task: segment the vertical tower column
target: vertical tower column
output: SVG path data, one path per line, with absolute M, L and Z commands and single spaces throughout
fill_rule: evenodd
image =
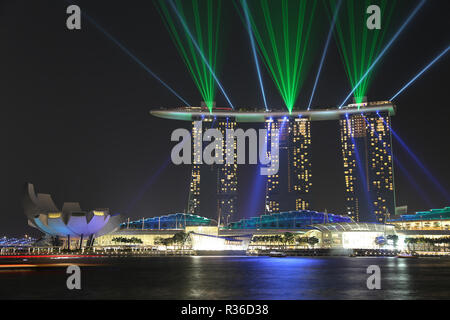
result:
M 345 186 L 345 206 L 346 212 L 355 222 L 362 221 L 370 221 L 371 212 L 369 210 L 369 194 L 367 182 L 367 174 L 366 129 L 366 124 L 363 115 L 352 115 L 343 117 L 340 121 L 341 130 L 341 146 L 343 158 Z
M 269 174 L 267 177 L 266 187 L 265 206 L 265 213 L 273 213 L 280 212 L 280 175 L 278 171 L 277 173 Z M 272 138 L 278 133 L 274 130 L 280 130 L 280 122 L 276 120 L 271 119 L 267 119 L 265 123 L 265 127 L 267 131 L 267 155 L 273 164 L 275 162 L 280 162 L 280 156 L 281 152 L 278 152 L 278 157 L 271 153 L 271 150 L 278 149 L 280 148 L 280 139 L 278 139 L 278 143 Z
M 279 171 L 267 177 L 266 192 L 266 213 L 275 213 L 283 211 L 300 210 L 307 210 L 310 206 L 310 192 L 312 184 L 311 141 L 311 121 L 305 118 L 289 119 L 285 117 L 280 119 L 267 119 L 265 123 L 268 134 L 268 156 L 271 157 L 271 151 L 274 148 L 279 148 L 278 157 L 270 160 L 279 162 Z M 276 128 L 278 131 L 278 144 L 274 138 Z
M 289 149 L 288 166 L 289 170 L 288 175 L 288 189 L 289 193 L 292 193 L 295 200 L 295 210 L 304 210 L 309 209 L 311 204 L 310 193 L 312 185 L 312 173 L 311 150 L 311 120 L 304 118 L 298 118 L 296 119 L 290 120 L 290 145 Z
M 195 122 L 193 122 L 192 136 L 193 146 L 193 159 L 191 180 L 190 184 L 188 204 L 188 208 L 187 212 L 191 214 L 200 215 L 200 179 L 202 154 L 202 141 L 203 133 L 201 129 L 195 126 Z
M 341 128 L 341 138 L 344 167 L 346 212 L 356 221 L 371 222 L 386 222 L 386 215 L 395 213 L 395 202 L 393 168 L 393 163 L 390 126 L 390 118 L 388 114 L 369 113 L 371 114 L 346 116 L 340 120 Z
M 369 186 L 374 212 L 377 222 L 385 222 L 388 214 L 395 214 L 395 198 L 394 189 L 393 162 L 391 139 L 390 120 L 389 114 L 384 113 L 382 114 L 370 114 L 366 116 L 367 124 L 369 168 Z
M 236 141 L 234 140 L 232 148 L 227 148 L 226 143 L 226 129 L 235 130 L 236 126 L 236 121 L 231 118 L 227 118 L 218 120 L 217 128 L 221 131 L 223 139 L 221 143 L 223 148 L 224 164 L 220 165 L 217 165 L 217 209 L 220 222 L 226 225 L 235 217 L 237 206 L 237 166 Z M 234 153 L 234 164 L 227 164 L 225 160 L 230 153 Z

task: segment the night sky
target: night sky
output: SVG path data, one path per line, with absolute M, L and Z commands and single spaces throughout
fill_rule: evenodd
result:
M 187 203 L 190 167 L 167 164 L 171 149 L 170 134 L 175 129 L 190 124 L 151 117 L 148 112 L 156 108 L 181 106 L 180 101 L 85 19 L 79 32 L 66 29 L 66 2 L 61 0 L 22 1 L 18 0 L 1 0 L 0 5 L 0 88 L 1 124 L 0 235 L 39 234 L 27 225 L 21 206 L 24 184 L 32 181 L 39 193 L 50 193 L 59 207 L 63 201 L 79 201 L 84 209 L 108 207 L 133 219 L 183 211 Z M 80 8 L 120 41 L 191 104 L 198 105 L 201 98 L 152 1 L 90 1 L 77 1 Z M 449 105 L 448 100 L 450 60 L 447 55 L 395 100 L 399 111 L 393 119 L 393 127 L 447 190 L 450 191 Z M 450 43 L 449 1 L 445 0 L 429 0 L 389 51 L 377 70 L 368 94 L 370 101 L 387 100 Z M 220 80 L 235 106 L 264 108 L 246 31 L 233 6 L 226 1 L 223 65 Z M 343 171 L 339 140 L 339 125 L 335 122 L 313 122 L 313 209 L 343 214 Z M 395 170 L 397 205 L 408 205 L 410 212 L 449 205 L 445 198 L 398 144 L 394 142 L 394 154 L 426 193 L 424 198 L 399 170 Z M 350 89 L 336 45 L 332 40 L 313 105 L 330 106 L 340 104 Z M 240 169 L 240 217 L 257 213 L 244 212 L 246 198 L 251 192 L 253 167 Z M 284 105 L 269 75 L 262 67 L 268 103 L 275 109 Z M 296 105 L 307 105 L 321 53 L 320 49 Z M 402 20 L 419 1 L 403 0 Z M 328 24 L 316 40 L 324 45 Z M 217 105 L 226 105 L 226 100 L 218 92 Z M 402 22 L 393 21 L 394 31 Z M 216 212 L 203 215 L 216 218 Z

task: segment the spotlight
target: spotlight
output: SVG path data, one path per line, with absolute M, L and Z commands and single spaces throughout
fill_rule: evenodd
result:
M 184 99 L 173 89 L 157 75 L 151 70 L 139 59 L 128 49 L 114 37 L 109 33 L 102 27 L 91 17 L 83 11 L 82 13 L 85 18 L 101 32 L 110 40 L 115 44 L 125 53 L 131 58 L 149 74 L 158 81 L 173 94 L 181 101 L 187 106 L 192 106 Z M 72 4 L 71 0 L 67 2 Z
M 172 0 L 168 0 L 169 3 L 175 13 L 180 21 L 182 25 L 201 57 L 217 84 L 222 93 L 233 110 L 234 109 L 235 109 L 224 89 L 207 59 L 206 58 L 203 52 L 199 46 L 196 40 L 192 34 L 184 19 L 178 10 L 176 6 Z
M 385 147 L 386 152 L 387 150 L 388 155 L 390 155 L 394 161 L 397 167 L 401 170 L 404 175 L 415 189 L 425 201 L 430 208 L 434 207 L 429 198 L 424 191 L 411 175 L 407 170 L 400 162 L 397 158 L 393 156 L 392 151 L 392 147 L 390 148 Z M 367 124 L 370 128 L 373 133 L 375 134 L 379 141 L 382 141 L 378 133 L 372 126 L 368 121 L 366 118 L 364 118 Z M 377 115 L 379 115 L 379 112 L 377 111 Z
M 315 81 L 312 92 L 309 102 L 307 110 L 310 110 L 312 102 L 316 89 L 317 85 L 321 72 L 327 52 L 332 35 L 335 26 L 336 20 L 340 7 L 342 3 L 342 0 L 339 0 L 339 2 L 336 8 L 331 25 L 329 31 L 324 49 L 322 55 Z
M 362 82 L 368 75 L 383 56 L 392 45 L 406 27 L 422 7 L 425 4 L 426 0 L 422 0 L 416 7 L 399 29 L 380 53 L 359 81 L 348 95 L 344 100 L 339 107 L 339 109 L 341 109 L 347 101 L 353 94 Z
M 265 110 L 268 111 L 268 108 L 265 93 L 263 84 L 262 79 L 259 62 L 257 55 L 256 48 L 252 31 L 251 26 L 251 24 L 248 12 L 248 8 L 246 0 L 243 0 L 242 3 L 244 13 L 246 21 L 247 26 L 247 30 L 249 35 L 252 51 L 255 64 L 260 87 L 265 107 Z
M 425 72 L 432 66 L 442 57 L 447 53 L 450 48 L 450 46 L 449 46 L 442 52 L 432 61 L 423 69 L 413 78 L 401 89 L 389 100 L 392 101 L 406 89 Z
M 391 131 L 393 136 L 400 144 L 410 156 L 423 171 L 430 180 L 435 186 L 444 196 L 447 201 L 450 201 L 450 196 L 446 190 L 439 182 L 434 176 L 425 166 L 408 146 L 399 136 L 392 128 L 389 124 L 387 124 L 383 117 L 380 116 L 387 128 L 388 127 L 389 127 Z

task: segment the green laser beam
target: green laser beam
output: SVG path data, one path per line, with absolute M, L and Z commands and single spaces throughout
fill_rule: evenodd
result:
M 196 39 L 197 44 L 212 70 L 216 75 L 221 52 L 219 47 L 223 26 L 221 19 L 222 9 L 222 0 L 193 0 L 189 1 L 185 0 L 176 0 L 174 2 L 178 11 Z M 158 0 L 158 9 L 173 40 L 178 50 L 190 73 L 193 80 L 210 112 L 212 112 L 213 104 L 216 95 L 217 85 L 214 76 L 200 54 L 186 30 L 178 21 L 176 17 L 171 11 L 165 0 Z
M 289 112 L 292 112 L 293 108 L 306 77 L 307 72 L 311 64 L 311 59 L 313 55 L 310 44 L 313 23 L 317 4 L 317 0 L 279 0 L 275 1 L 263 0 L 256 1 L 248 1 L 247 6 L 252 29 L 255 38 L 258 44 L 259 52 L 280 94 L 284 101 Z
M 338 45 L 341 58 L 344 64 L 347 76 L 354 92 L 355 102 L 360 104 L 367 93 L 367 91 L 373 77 L 373 70 L 360 82 L 372 64 L 375 58 L 379 53 L 385 40 L 387 32 L 396 4 L 397 0 L 346 0 L 344 6 L 346 9 L 338 17 L 336 22 L 335 35 Z M 366 23 L 369 16 L 366 11 L 370 5 L 378 5 L 381 10 L 381 29 L 369 30 Z M 326 5 L 330 20 L 337 4 L 337 0 L 332 0 Z

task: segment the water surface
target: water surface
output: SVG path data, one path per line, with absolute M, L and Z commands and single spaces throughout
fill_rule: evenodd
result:
M 210 299 L 448 299 L 450 295 L 450 259 L 438 258 L 400 259 L 392 257 L 287 257 L 283 258 L 234 256 L 201 256 L 197 257 L 99 258 L 56 261 L 67 263 L 101 264 L 97 266 L 82 266 L 82 291 L 68 290 L 66 286 L 67 275 L 64 268 L 33 268 L 21 270 L 0 270 L 0 299 Z M 367 275 L 366 270 L 369 265 L 378 265 L 381 269 L 381 290 L 368 290 L 366 286 Z M 51 263 L 56 260 L 45 259 L 38 262 Z M 30 259 L 27 263 L 38 263 Z

